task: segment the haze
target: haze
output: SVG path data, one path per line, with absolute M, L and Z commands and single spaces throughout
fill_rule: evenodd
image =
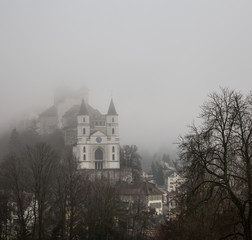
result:
M 134 144 L 149 149 L 175 149 L 174 143 L 178 137 L 188 131 L 187 127 L 198 115 L 202 104 L 210 92 L 219 90 L 219 86 L 228 87 L 246 93 L 252 89 L 251 73 L 252 55 L 252 26 L 252 1 L 223 0 L 195 1 L 182 0 L 178 1 L 152 1 L 148 0 L 128 1 L 67 1 L 1 0 L 0 5 L 0 106 L 1 114 L 0 123 L 2 130 L 7 129 L 10 120 L 31 109 L 51 106 L 53 102 L 53 90 L 61 84 L 65 84 L 77 90 L 84 84 L 89 88 L 89 104 L 105 113 L 112 95 L 119 116 L 121 144 Z

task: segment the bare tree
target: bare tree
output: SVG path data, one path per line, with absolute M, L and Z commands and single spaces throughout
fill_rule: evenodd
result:
M 11 207 L 12 215 L 17 215 L 18 221 L 16 224 L 17 236 L 15 236 L 19 239 L 27 239 L 29 235 L 28 226 L 31 220 L 31 213 L 27 209 L 32 200 L 32 195 L 27 192 L 26 171 L 22 159 L 17 157 L 14 153 L 10 153 L 5 159 L 1 166 L 1 189 L 5 189 L 8 196 L 8 200 L 7 207 Z M 14 219 L 10 219 L 11 222 Z
M 53 185 L 55 184 L 55 173 L 58 166 L 58 160 L 56 155 L 53 149 L 48 145 L 44 143 L 38 143 L 33 146 L 27 146 L 24 153 L 24 157 L 26 161 L 28 173 L 30 179 L 29 183 L 30 191 L 34 194 L 36 203 L 35 207 L 34 216 L 34 223 L 33 234 L 32 238 L 41 240 L 45 239 L 45 233 L 46 211 L 49 206 Z
M 227 239 L 231 237 L 241 237 L 247 240 L 252 239 L 251 231 L 252 219 L 252 120 L 252 106 L 251 95 L 245 97 L 240 93 L 226 89 L 222 89 L 220 94 L 214 93 L 209 96 L 209 100 L 203 105 L 201 114 L 202 124 L 198 127 L 192 126 L 191 131 L 188 135 L 181 139 L 180 147 L 181 153 L 180 157 L 184 164 L 184 173 L 188 180 L 187 184 L 189 188 L 187 195 L 197 192 L 200 197 L 200 202 L 210 203 L 215 198 L 215 214 L 219 214 L 225 212 L 225 206 L 229 206 L 235 218 L 232 230 L 223 233 L 222 239 Z
M 134 181 L 140 180 L 141 176 L 142 169 L 141 167 L 141 163 L 140 161 L 141 157 L 138 152 L 137 146 L 135 145 L 124 145 L 120 150 L 120 154 L 121 166 L 124 167 L 128 167 L 132 168 L 132 176 Z

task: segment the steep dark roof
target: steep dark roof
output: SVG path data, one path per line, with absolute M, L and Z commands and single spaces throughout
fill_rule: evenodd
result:
M 120 195 L 146 195 L 144 196 L 151 195 L 161 195 L 164 193 L 158 189 L 155 185 L 148 182 L 135 182 L 131 184 L 122 183 L 117 186 L 117 188 L 119 192 Z
M 113 100 L 112 98 L 110 104 L 107 115 L 118 115 L 115 108 L 113 101 Z
M 84 99 L 82 99 L 82 104 L 81 102 L 80 110 L 78 115 L 89 115 L 88 112 L 86 105 L 84 101 Z
M 53 106 L 51 107 L 40 114 L 40 117 L 46 116 L 47 117 L 56 117 L 57 115 L 57 111 L 55 106 Z
M 88 104 L 86 104 L 86 108 L 89 115 L 92 119 L 100 119 L 104 118 L 105 120 L 105 115 L 101 114 L 97 109 L 95 109 Z M 81 105 L 75 105 L 69 109 L 64 115 L 63 117 L 67 117 L 68 118 L 74 116 L 72 117 L 77 117 L 75 116 L 79 115 L 79 110 L 80 112 Z

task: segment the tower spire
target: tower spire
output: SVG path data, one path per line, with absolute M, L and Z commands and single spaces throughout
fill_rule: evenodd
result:
M 111 99 L 108 111 L 107 115 L 118 115 L 115 108 L 114 103 L 112 97 Z
M 88 115 L 88 113 L 86 105 L 84 99 L 82 99 L 82 104 L 81 102 L 80 110 L 78 115 Z

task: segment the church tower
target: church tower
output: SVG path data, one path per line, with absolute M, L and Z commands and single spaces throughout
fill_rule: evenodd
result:
M 115 108 L 114 103 L 112 98 L 111 100 L 108 111 L 106 117 L 106 128 L 107 136 L 110 140 L 111 146 L 109 153 L 110 152 L 109 156 L 112 161 L 118 161 L 119 164 L 120 162 L 119 163 L 120 154 L 119 135 L 118 119 L 118 115 Z M 120 164 L 119 167 L 120 169 Z
M 82 161 L 84 165 L 87 165 L 84 167 L 89 167 L 87 166 L 89 165 L 84 163 L 88 163 L 88 158 L 87 154 L 89 149 L 88 144 L 88 139 L 90 135 L 90 118 L 84 99 L 83 99 L 81 104 L 79 113 L 77 117 L 77 122 L 78 126 L 77 133 L 77 140 L 79 147 L 78 149 L 79 161 Z
M 79 113 L 77 119 L 78 124 L 77 128 L 77 150 L 76 154 L 78 162 L 79 169 L 88 169 L 107 170 L 120 169 L 120 152 L 119 137 L 118 120 L 118 116 L 112 98 L 106 115 L 101 114 L 98 110 L 94 110 L 93 108 L 88 105 L 86 105 L 84 100 L 82 100 Z

